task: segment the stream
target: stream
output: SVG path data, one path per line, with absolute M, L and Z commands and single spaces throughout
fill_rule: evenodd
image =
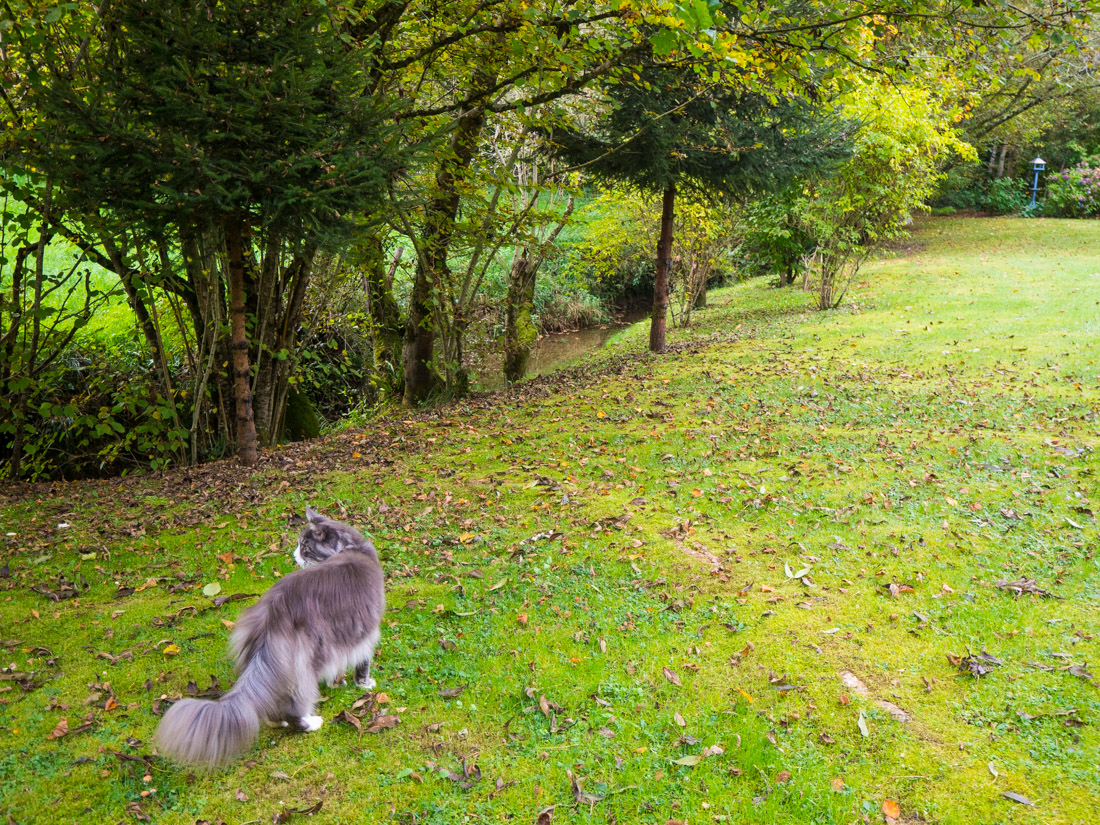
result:
M 527 378 L 548 373 L 568 365 L 585 352 L 600 349 L 616 333 L 649 316 L 651 310 L 644 308 L 636 308 L 618 314 L 612 323 L 567 332 L 543 334 L 536 342 L 528 362 Z M 495 354 L 492 358 L 486 358 L 479 368 L 471 372 L 471 380 L 477 390 L 490 391 L 502 388 L 506 385 L 502 371 L 499 355 Z

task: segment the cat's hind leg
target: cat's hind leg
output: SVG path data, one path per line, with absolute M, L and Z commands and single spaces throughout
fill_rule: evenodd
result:
M 360 656 L 360 662 L 356 665 L 354 675 L 355 684 L 359 687 L 371 691 L 376 685 L 376 681 L 369 675 L 374 655 L 374 651 L 380 636 L 380 631 L 376 628 L 358 649 Z
M 299 683 L 284 714 L 284 723 L 290 729 L 301 732 L 312 732 L 317 730 L 323 725 L 323 718 L 314 712 L 319 693 L 316 683 L 311 681 Z
M 376 681 L 370 675 L 371 659 L 368 659 L 355 667 L 355 684 L 359 687 L 368 690 L 373 689 L 376 685 Z

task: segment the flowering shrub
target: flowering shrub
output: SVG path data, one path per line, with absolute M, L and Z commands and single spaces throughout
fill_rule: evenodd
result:
M 1059 217 L 1100 217 L 1100 161 L 1095 159 L 1081 161 L 1077 166 L 1052 175 L 1048 183 L 1048 194 L 1043 214 Z

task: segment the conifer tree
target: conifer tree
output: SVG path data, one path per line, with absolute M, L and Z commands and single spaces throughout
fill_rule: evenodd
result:
M 545 134 L 549 152 L 601 181 L 624 185 L 663 199 L 650 334 L 650 350 L 661 353 L 665 347 L 674 210 L 677 193 L 689 190 L 705 200 L 722 196 L 741 200 L 757 192 L 771 190 L 845 155 L 845 129 L 802 99 L 781 99 L 773 103 L 764 95 L 705 80 L 690 65 L 652 68 L 628 74 L 606 90 L 607 114 L 586 128 L 557 129 Z

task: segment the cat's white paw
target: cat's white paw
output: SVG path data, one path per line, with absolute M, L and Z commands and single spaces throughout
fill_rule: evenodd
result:
M 363 689 L 370 690 L 376 687 L 376 681 L 373 677 L 368 677 L 364 680 L 360 681 L 355 681 L 357 686 Z
M 318 730 L 322 727 L 323 721 L 323 717 L 316 715 L 314 716 L 304 716 L 301 721 L 305 732 L 313 732 Z

